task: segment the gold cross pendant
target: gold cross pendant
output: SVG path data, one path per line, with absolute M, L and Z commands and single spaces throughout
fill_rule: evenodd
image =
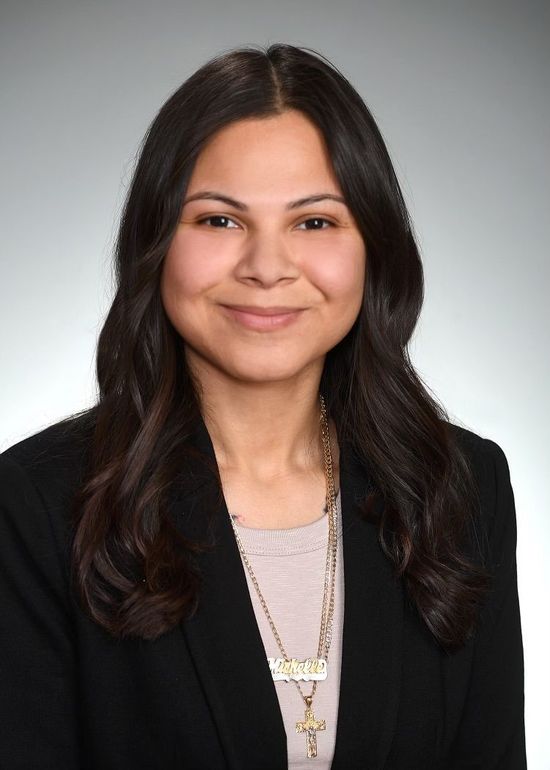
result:
M 316 731 L 326 729 L 326 725 L 325 720 L 316 720 L 312 708 L 311 710 L 312 699 L 311 695 L 305 698 L 306 705 L 304 721 L 298 721 L 296 724 L 296 733 L 306 732 L 307 752 L 307 758 L 313 758 L 317 756 L 317 748 Z

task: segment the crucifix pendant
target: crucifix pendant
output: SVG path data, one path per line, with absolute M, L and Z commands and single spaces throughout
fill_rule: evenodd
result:
M 326 729 L 326 725 L 325 720 L 316 720 L 311 706 L 312 702 L 312 697 L 308 695 L 305 699 L 306 705 L 304 721 L 298 721 L 296 724 L 296 733 L 306 732 L 307 758 L 313 758 L 317 756 L 317 748 L 316 731 Z

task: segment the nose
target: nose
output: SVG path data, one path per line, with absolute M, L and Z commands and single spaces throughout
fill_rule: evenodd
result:
M 257 232 L 249 236 L 243 253 L 236 266 L 236 276 L 238 280 L 261 287 L 268 288 L 280 283 L 294 282 L 300 275 L 299 265 L 283 235 L 271 232 Z

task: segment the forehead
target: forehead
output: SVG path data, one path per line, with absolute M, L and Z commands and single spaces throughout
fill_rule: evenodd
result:
M 189 195 L 205 186 L 217 189 L 222 186 L 225 192 L 243 195 L 272 194 L 276 191 L 289 197 L 296 197 L 307 188 L 306 193 L 321 184 L 327 191 L 340 192 L 322 133 L 314 123 L 302 113 L 295 110 L 289 110 L 279 115 L 262 118 L 249 118 L 235 122 L 221 129 L 210 139 L 197 158 L 188 189 Z

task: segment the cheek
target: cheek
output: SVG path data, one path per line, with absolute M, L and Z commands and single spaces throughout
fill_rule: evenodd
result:
M 325 295 L 328 300 L 337 303 L 350 303 L 355 310 L 359 307 L 362 298 L 365 277 L 366 261 L 366 252 L 362 241 L 351 239 L 346 243 L 339 243 L 336 249 L 332 244 L 324 244 L 308 257 L 308 271 L 311 281 L 316 284 Z
M 206 250 L 200 238 L 190 231 L 181 231 L 175 235 L 165 258 L 162 272 L 161 285 L 162 298 L 167 302 L 181 304 L 182 301 L 190 301 L 200 295 L 219 280 L 223 271 L 223 263 Z

